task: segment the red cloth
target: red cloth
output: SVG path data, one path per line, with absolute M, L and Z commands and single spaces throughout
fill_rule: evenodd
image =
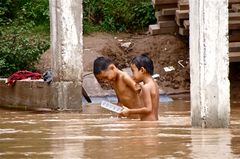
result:
M 14 73 L 9 77 L 7 78 L 6 83 L 6 84 L 11 85 L 15 84 L 16 80 L 20 80 L 30 78 L 33 80 L 39 79 L 41 78 L 41 74 L 37 73 L 35 73 L 25 70 L 21 70 L 19 71 L 18 71 Z

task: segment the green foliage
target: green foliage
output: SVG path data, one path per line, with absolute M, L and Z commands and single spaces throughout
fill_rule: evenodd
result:
M 34 70 L 34 63 L 37 61 L 43 51 L 44 52 L 48 47 L 49 49 L 49 40 L 42 38 L 41 38 L 37 35 L 32 35 L 25 31 L 25 28 L 13 27 L 9 28 L 7 28 L 2 34 L 0 37 L 0 76 L 7 76 L 16 71 L 19 70 L 25 69 L 30 70 Z
M 20 18 L 24 19 L 24 23 L 25 22 L 27 21 L 38 25 L 41 24 L 49 24 L 49 4 L 48 0 L 25 0 L 26 2 L 22 7 L 20 11 L 19 11 L 22 17 Z
M 5 77 L 16 71 L 24 69 L 30 70 L 34 70 L 34 64 L 38 60 L 40 56 L 45 50 L 49 48 L 49 17 L 48 8 L 49 0 L 1 0 L 0 3 L 0 49 L 0 76 Z
M 39 57 L 41 53 L 49 47 L 49 32 L 50 28 L 49 17 L 49 0 L 0 0 L 0 72 L 0 76 L 6 76 L 20 69 L 27 69 L 32 70 L 35 62 Z M 99 31 L 111 31 L 115 32 L 122 31 L 133 31 L 143 29 L 152 23 L 155 23 L 154 11 L 150 0 L 107 0 L 83 0 L 83 27 L 84 33 Z
M 0 3 L 0 25 L 5 25 L 8 20 L 11 20 L 7 17 L 9 17 L 10 11 L 11 0 L 1 0 Z
M 145 28 L 146 27 L 150 24 L 155 22 L 156 20 L 154 15 L 154 11 L 150 1 L 148 0 L 141 0 L 137 1 L 133 0 L 117 0 L 119 1 L 111 0 L 84 0 L 83 2 L 84 16 L 83 14 L 84 20 L 84 24 L 89 24 L 83 27 L 100 26 L 101 30 L 108 31 L 131 31 Z M 83 30 L 86 31 L 87 29 Z M 88 25 L 91 24 L 93 25 Z
M 139 3 L 135 5 L 132 7 L 133 13 L 130 19 L 131 19 L 132 22 L 130 27 L 132 26 L 136 26 L 136 28 L 135 29 L 140 27 L 143 28 L 149 25 L 150 24 L 152 24 L 156 22 L 155 16 L 154 14 L 154 10 L 151 3 L 147 2 L 139 2 Z
M 0 3 L 0 26 L 9 25 L 30 25 L 33 27 L 37 25 L 40 25 L 45 26 L 45 30 L 49 30 L 49 0 L 23 0 L 19 1 L 13 0 L 1 0 Z

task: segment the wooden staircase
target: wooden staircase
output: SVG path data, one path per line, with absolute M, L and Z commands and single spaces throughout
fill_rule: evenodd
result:
M 149 31 L 151 35 L 164 34 L 176 34 L 176 33 L 183 36 L 189 36 L 189 5 L 188 0 L 152 0 L 152 3 L 155 10 L 155 16 L 157 20 L 157 24 L 149 25 Z M 229 56 L 230 62 L 240 62 L 240 0 L 229 0 Z

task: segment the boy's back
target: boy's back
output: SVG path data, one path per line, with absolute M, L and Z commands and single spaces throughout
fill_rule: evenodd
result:
M 131 109 L 126 108 L 119 114 L 124 116 L 128 116 L 132 114 L 137 114 L 140 116 L 141 120 L 148 121 L 154 121 L 158 120 L 158 116 L 159 98 L 159 89 L 157 84 L 152 77 L 154 69 L 152 60 L 144 54 L 141 55 L 136 57 L 131 61 L 131 69 L 133 73 L 133 79 L 138 83 L 142 83 L 141 86 L 140 99 L 141 97 L 143 105 L 141 108 L 137 108 Z
M 153 80 L 150 81 L 146 83 L 142 86 L 142 90 L 140 94 L 140 96 L 144 99 L 148 99 L 150 94 L 152 108 L 152 112 L 147 114 L 141 114 L 140 117 L 141 120 L 146 121 L 158 120 L 158 116 L 159 100 L 159 88 L 157 83 Z M 149 96 L 148 94 L 147 92 L 149 92 Z

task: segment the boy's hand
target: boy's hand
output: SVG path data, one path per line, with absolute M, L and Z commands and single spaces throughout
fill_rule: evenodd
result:
M 121 116 L 128 117 L 130 114 L 129 109 L 127 107 L 123 106 L 123 110 L 118 114 Z
M 141 85 L 137 83 L 135 85 L 136 92 L 139 93 L 141 92 Z

